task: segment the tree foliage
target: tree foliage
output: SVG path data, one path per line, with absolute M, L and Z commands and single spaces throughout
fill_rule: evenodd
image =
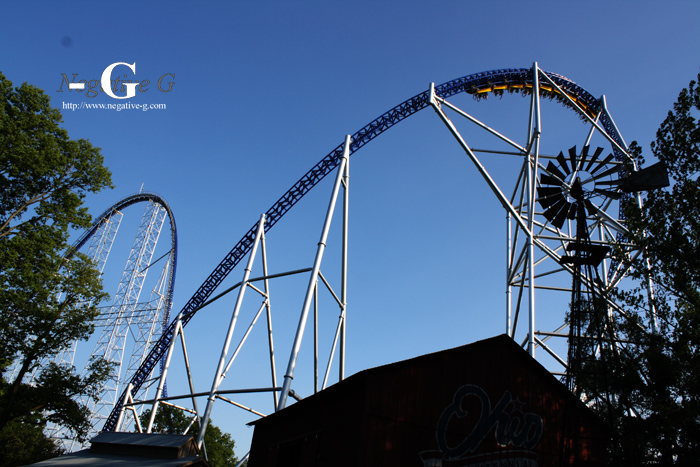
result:
M 8 424 L 7 428 L 0 432 L 0 450 L 3 454 L 0 457 L 0 467 L 10 467 L 26 465 L 55 457 L 64 454 L 64 450 L 53 441 L 43 434 L 43 423 L 34 423 L 13 421 Z
M 224 433 L 221 429 L 209 422 L 204 438 L 204 444 L 208 462 L 214 467 L 234 467 L 238 462 L 234 452 L 235 442 L 228 433 Z M 196 436 L 200 427 L 195 419 L 193 424 L 193 418 L 177 408 L 166 404 L 161 404 L 157 411 L 152 429 L 152 433 L 185 434 L 189 433 Z M 146 410 L 140 417 L 142 426 L 146 428 L 152 410 Z
M 89 428 L 88 411 L 75 400 L 74 396 L 95 396 L 108 373 L 108 365 L 102 360 L 94 361 L 83 376 L 75 374 L 72 368 L 46 363 L 75 339 L 85 339 L 92 331 L 98 303 L 105 297 L 98 274 L 86 256 L 70 251 L 68 241 L 71 229 L 90 227 L 91 218 L 83 204 L 86 194 L 111 186 L 110 172 L 104 165 L 99 149 L 86 140 L 71 140 L 63 127 L 61 113 L 50 106 L 50 99 L 39 89 L 26 83 L 15 87 L 0 73 L 0 376 L 0 433 L 25 425 L 43 424 L 48 421 L 70 428 L 81 440 Z M 34 375 L 33 384 L 26 384 L 29 375 Z
M 628 317 L 620 322 L 618 331 L 627 341 L 607 382 L 616 403 L 611 419 L 616 424 L 618 458 L 628 465 L 694 465 L 700 457 L 700 186 L 698 178 L 700 174 L 700 88 L 695 80 L 680 93 L 677 101 L 660 127 L 651 149 L 654 156 L 667 165 L 672 185 L 666 189 L 649 191 L 643 195 L 641 208 L 636 202 L 626 203 L 625 212 L 632 239 L 644 254 L 636 257 L 620 257 L 629 267 L 634 286 L 618 293 L 628 312 Z M 646 284 L 650 280 L 653 285 L 653 296 L 647 293 Z M 634 145 L 633 150 L 642 162 L 640 149 Z

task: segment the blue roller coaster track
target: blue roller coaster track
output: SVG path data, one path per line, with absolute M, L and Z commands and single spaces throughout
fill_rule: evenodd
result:
M 167 285 L 167 293 L 164 314 L 164 319 L 169 321 L 169 315 L 171 310 L 174 291 L 177 262 L 177 229 L 174 216 L 170 207 L 167 203 L 160 195 L 150 192 L 142 192 L 125 197 L 106 210 L 94 220 L 91 228 L 85 231 L 72 246 L 72 251 L 78 251 L 92 238 L 103 222 L 107 219 L 115 212 L 123 209 L 129 206 L 142 202 L 154 201 L 162 206 L 166 211 L 170 222 L 171 236 L 171 249 L 172 253 L 170 261 L 171 273 Z
M 532 68 L 515 69 L 502 69 L 476 73 L 452 80 L 435 87 L 435 94 L 445 99 L 460 93 L 472 94 L 477 99 L 493 94 L 499 95 L 505 92 L 531 94 L 534 83 Z M 266 213 L 265 232 L 269 231 L 287 212 L 327 175 L 339 165 L 345 144 L 341 143 L 297 181 Z M 228 275 L 252 248 L 258 223 L 256 222 L 215 268 L 181 310 L 183 326 L 187 324 Z M 372 121 L 351 136 L 350 154 L 354 153 L 378 136 L 406 118 L 430 106 L 428 90 L 403 102 Z M 572 81 L 560 75 L 539 70 L 550 78 L 561 90 L 543 83 L 539 86 L 541 96 L 554 99 L 577 112 L 584 118 L 583 113 L 595 119 L 603 105 L 601 101 Z M 151 374 L 157 363 L 162 360 L 168 350 L 175 326 L 174 320 L 152 348 L 144 362 L 131 378 L 132 393 L 138 391 Z M 105 423 L 102 431 L 114 431 L 126 394 L 126 390 L 121 396 Z M 611 138 L 621 144 L 621 139 L 607 113 L 601 112 L 598 122 Z M 560 95 L 562 90 L 567 96 Z

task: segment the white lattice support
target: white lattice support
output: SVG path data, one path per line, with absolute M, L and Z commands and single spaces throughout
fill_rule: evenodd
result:
M 168 261 L 165 267 L 161 271 L 161 275 L 158 282 L 152 290 L 148 302 L 140 303 L 138 308 L 141 312 L 139 316 L 131 321 L 131 328 L 134 339 L 134 345 L 130 360 L 127 369 L 127 375 L 130 375 L 139 368 L 145 359 L 153 344 L 160 336 L 163 331 L 164 324 L 162 318 L 164 315 L 166 303 L 167 283 L 170 262 Z M 146 399 L 150 386 L 145 386 L 133 396 L 137 399 Z
M 123 213 L 119 211 L 115 210 L 110 216 L 104 219 L 93 236 L 88 251 L 87 256 L 92 260 L 101 275 L 103 272 L 113 244 L 123 217 Z M 77 341 L 73 341 L 69 347 L 60 354 L 56 360 L 59 364 L 72 366 L 74 363 L 75 355 L 77 348 Z
M 113 301 L 112 312 L 112 319 L 107 323 L 96 345 L 92 355 L 102 357 L 116 365 L 111 378 L 104 386 L 98 403 L 88 405 L 92 409 L 93 430 L 97 430 L 103 420 L 115 405 L 117 392 L 120 388 L 120 377 L 124 354 L 127 335 L 133 317 L 139 306 L 138 301 L 166 215 L 166 210 L 159 204 L 152 201 L 147 202 L 147 207 L 143 217 Z M 145 321 L 137 320 L 140 325 Z M 146 324 L 151 321 L 145 320 Z
M 93 235 L 87 255 L 92 259 L 95 264 L 98 271 L 102 274 L 124 214 L 120 211 L 114 210 L 110 216 L 104 219 L 98 228 L 97 232 Z

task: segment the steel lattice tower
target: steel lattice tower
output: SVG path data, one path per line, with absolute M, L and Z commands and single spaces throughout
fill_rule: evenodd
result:
M 160 196 L 153 193 L 142 192 L 123 199 L 104 212 L 78 240 L 72 248 L 76 252 L 90 242 L 87 254 L 100 273 L 104 272 L 124 215 L 124 209 L 138 203 L 145 203 L 145 209 L 142 216 L 111 304 L 103 308 L 96 321 L 96 330 L 100 334 L 87 362 L 100 357 L 114 365 L 112 374 L 102 389 L 98 401 L 84 401 L 91 412 L 92 429 L 88 439 L 100 431 L 104 420 L 114 406 L 117 395 L 124 390 L 123 383 L 142 362 L 153 343 L 157 341 L 168 322 L 172 301 L 177 258 L 177 239 L 175 221 L 169 206 Z M 76 360 L 78 342 L 73 342 L 55 360 L 58 364 L 72 366 Z M 154 256 L 166 219 L 170 225 L 170 245 L 158 258 Z M 75 448 L 66 431 L 52 425 L 48 429 L 49 435 L 62 441 L 70 451 Z M 155 281 L 148 280 L 150 289 L 147 300 L 141 300 L 148 272 L 158 277 Z M 139 393 L 145 396 L 149 388 L 144 386 Z

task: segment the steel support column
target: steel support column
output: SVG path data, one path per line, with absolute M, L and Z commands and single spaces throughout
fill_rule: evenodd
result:
M 528 180 L 528 231 L 527 236 L 528 260 L 529 312 L 528 351 L 533 358 L 535 354 L 535 263 L 534 256 L 535 252 L 534 223 L 536 195 L 536 186 L 541 128 L 539 77 L 539 69 L 536 61 L 532 68 L 532 75 L 533 84 L 531 122 L 530 126 L 531 136 L 528 140 L 529 148 L 528 155 L 528 166 L 527 170 Z
M 278 405 L 277 410 L 280 410 L 285 407 L 291 388 L 291 384 L 310 308 L 313 300 L 314 292 L 319 275 L 320 267 L 323 257 L 337 199 L 338 193 L 340 189 L 350 153 L 351 136 L 347 135 L 345 141 L 344 151 L 341 159 L 324 223 L 307 289 L 305 298 L 300 318 L 282 388 Z
M 210 419 L 211 413 L 216 397 L 217 390 L 223 379 L 223 373 L 226 363 L 228 351 L 241 307 L 257 250 L 259 244 L 263 233 L 266 217 L 263 213 L 258 223 L 254 241 L 244 273 L 241 285 L 231 319 L 227 334 L 209 395 L 207 404 L 201 421 L 200 428 L 197 438 L 197 445 L 201 448 L 203 444 L 205 433 Z

